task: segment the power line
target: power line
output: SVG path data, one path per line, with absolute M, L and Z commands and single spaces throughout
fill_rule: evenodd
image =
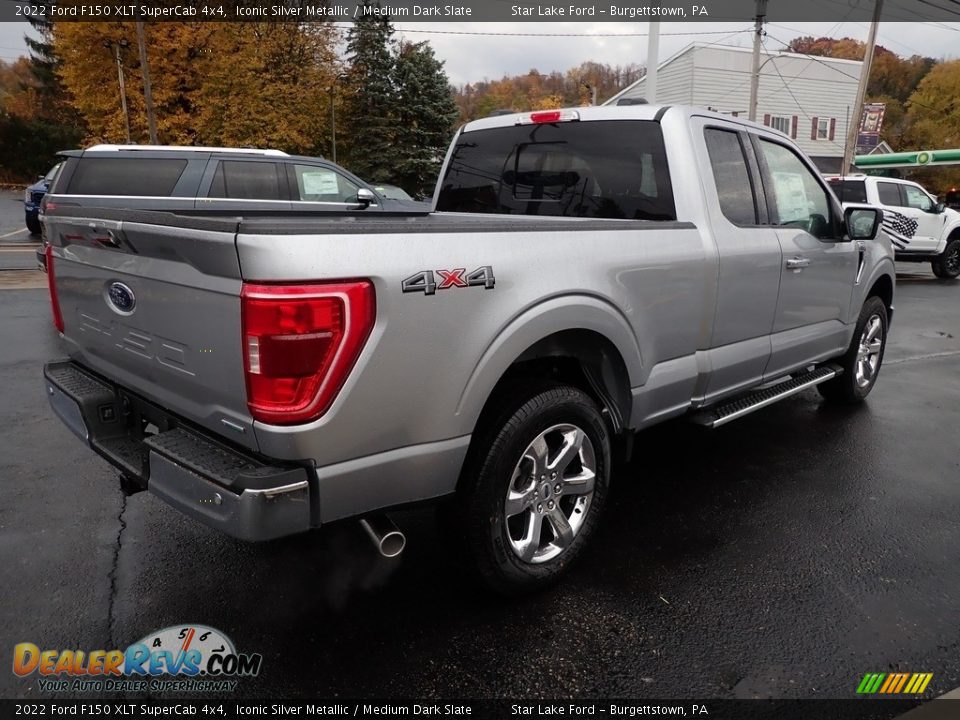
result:
M 787 91 L 796 104 L 801 113 L 809 120 L 813 119 L 806 111 L 803 106 L 793 93 L 784 77 L 779 70 L 776 63 L 776 57 L 771 59 L 771 63 L 778 76 L 783 84 L 783 86 Z M 842 146 L 834 140 L 827 138 L 828 142 L 837 148 L 841 148 Z M 766 50 L 767 49 L 765 43 L 761 42 Z
M 587 38 L 598 37 L 611 38 L 622 37 L 626 38 L 633 37 L 647 37 L 650 33 L 544 33 L 465 31 L 407 29 L 396 27 L 397 32 L 442 35 L 520 37 L 582 37 Z M 741 31 L 731 32 L 727 30 L 716 30 L 718 31 L 674 32 L 661 32 L 660 36 L 692 36 L 715 35 L 731 35 Z M 349 29 L 342 26 L 337 26 L 343 29 Z
M 815 56 L 804 53 L 798 53 L 823 64 L 828 67 L 832 67 Z M 937 109 L 931 107 L 915 101 L 908 101 L 912 104 L 916 104 L 932 111 L 939 112 Z M 837 68 L 833 68 L 834 70 L 854 79 L 860 80 L 859 79 L 841 71 Z M 787 46 L 787 44 L 773 36 L 767 35 L 772 39 Z
M 842 70 L 822 60 L 818 57 L 807 53 L 799 52 L 791 49 L 789 52 L 805 56 L 816 62 L 825 66 L 836 72 L 854 80 L 860 81 L 858 77 Z M 788 48 L 791 46 L 787 43 L 769 34 L 766 36 Z

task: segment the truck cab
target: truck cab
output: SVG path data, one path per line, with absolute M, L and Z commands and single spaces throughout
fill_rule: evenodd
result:
M 919 184 L 902 179 L 861 175 L 831 178 L 830 183 L 842 203 L 866 203 L 881 207 L 884 212 L 883 229 L 894 244 L 896 260 L 908 262 L 930 262 L 935 275 L 942 279 L 954 279 L 960 275 L 960 212 L 949 207 L 949 203 L 939 202 Z

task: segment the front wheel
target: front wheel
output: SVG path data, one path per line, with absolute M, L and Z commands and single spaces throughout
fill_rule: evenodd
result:
M 457 501 L 465 549 L 487 587 L 509 596 L 535 590 L 557 579 L 582 550 L 596 524 L 605 499 L 609 481 L 610 451 L 609 430 L 595 402 L 585 393 L 571 386 L 548 384 L 507 404 L 480 434 L 479 443 L 465 471 Z
M 28 230 L 32 235 L 37 235 L 41 234 L 41 224 L 38 218 L 33 215 L 27 214 L 25 217 L 25 223 Z
M 863 304 L 849 349 L 838 361 L 844 370 L 842 374 L 817 386 L 822 396 L 829 401 L 850 404 L 861 402 L 872 390 L 876 382 L 884 355 L 888 324 L 887 308 L 879 297 L 871 297 Z
M 960 238 L 954 238 L 949 240 L 944 250 L 931 264 L 935 276 L 941 279 L 954 279 L 960 276 Z

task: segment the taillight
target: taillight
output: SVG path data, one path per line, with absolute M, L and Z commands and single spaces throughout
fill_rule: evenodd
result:
M 538 111 L 520 117 L 516 123 L 517 125 L 528 124 L 552 124 L 560 122 L 575 121 L 580 119 L 579 112 L 574 110 L 550 110 L 546 111 Z
M 47 271 L 48 285 L 54 324 L 59 333 L 64 333 L 64 323 L 59 302 L 57 293 L 54 266 L 54 256 L 52 250 L 52 245 L 47 244 L 45 250 L 46 267 Z
M 330 406 L 354 365 L 375 322 L 375 291 L 369 280 L 331 284 L 287 285 L 244 284 L 241 295 L 242 333 L 248 405 L 253 418 L 266 423 L 284 425 L 309 422 L 321 416 Z

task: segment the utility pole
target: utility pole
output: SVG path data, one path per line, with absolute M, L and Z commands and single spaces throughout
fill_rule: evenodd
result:
M 645 98 L 649 104 L 656 104 L 657 100 L 659 41 L 660 21 L 651 21 L 649 25 L 648 48 L 647 58 Z
M 156 123 L 152 95 L 150 76 L 145 44 L 144 33 L 144 25 L 142 21 L 136 21 L 136 27 L 141 69 L 143 78 L 145 105 L 148 124 L 150 144 L 158 145 Z
M 858 85 L 856 101 L 848 123 L 841 174 L 846 174 L 852 170 L 855 151 L 872 63 L 883 0 L 875 0 L 874 11 L 866 45 L 865 53 Z
M 121 105 L 125 123 L 126 143 L 130 145 L 131 141 L 130 122 L 127 104 L 125 86 L 125 81 L 121 57 L 121 47 L 126 48 L 129 44 L 126 39 L 122 39 L 118 43 L 114 43 L 109 40 L 103 42 L 104 46 L 109 49 L 114 48 L 118 73 Z
M 767 0 L 757 0 L 754 33 L 755 31 L 753 47 L 751 80 L 748 116 L 749 121 L 756 121 L 759 86 L 760 58 L 760 52 L 763 33 L 763 26 L 765 19 Z
M 337 84 L 342 80 L 348 79 L 349 75 L 342 73 L 334 77 L 329 89 L 331 113 L 331 142 L 332 160 L 335 164 L 337 160 L 336 125 L 336 116 L 335 107 L 336 97 L 335 93 Z
M 335 165 L 337 162 L 336 134 L 335 92 L 336 84 L 336 78 L 333 84 L 331 84 L 330 89 L 331 126 L 331 138 L 332 160 Z

